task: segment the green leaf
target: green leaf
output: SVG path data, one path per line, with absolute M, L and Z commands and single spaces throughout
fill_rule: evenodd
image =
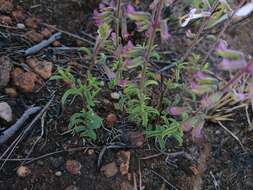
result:
M 148 87 L 150 85 L 158 85 L 158 82 L 154 80 L 149 80 L 145 81 L 145 87 Z
M 100 39 L 105 40 L 109 37 L 110 33 L 110 27 L 107 23 L 103 23 L 105 24 L 100 25 L 98 31 Z
M 88 111 L 87 114 L 87 124 L 90 129 L 97 129 L 101 127 L 102 125 L 102 123 L 103 119 L 97 115 L 92 111 Z
M 231 50 L 220 50 L 216 52 L 218 53 L 217 54 L 222 57 L 225 58 L 233 60 L 240 60 L 242 57 L 242 53 L 237 51 Z
M 140 12 L 128 13 L 128 17 L 132 20 L 137 21 L 144 21 L 148 22 L 151 15 L 149 13 L 145 12 L 144 12 L 138 11 Z
M 78 49 L 78 51 L 85 52 L 91 60 L 92 56 L 92 52 L 89 48 L 83 47 L 82 47 Z
M 48 80 L 63 80 L 63 77 L 59 75 L 55 75 L 49 78 L 51 79 Z
M 61 99 L 61 103 L 64 104 L 65 104 L 66 101 L 69 96 L 74 95 L 78 95 L 82 96 L 81 92 L 79 88 L 70 88 L 72 89 L 68 89 L 64 94 Z

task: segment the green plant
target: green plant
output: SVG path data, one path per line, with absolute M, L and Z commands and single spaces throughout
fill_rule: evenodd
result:
M 93 110 L 95 106 L 95 98 L 99 92 L 100 88 L 96 79 L 90 75 L 88 76 L 86 84 L 83 84 L 80 80 L 76 80 L 74 76 L 70 73 L 70 69 L 63 69 L 59 68 L 57 74 L 51 77 L 51 80 L 63 80 L 63 81 L 71 84 L 67 90 L 64 93 L 61 99 L 62 105 L 65 105 L 67 100 L 70 96 L 80 96 L 83 101 L 83 109 L 79 112 L 73 114 L 70 119 L 68 127 L 71 129 L 74 134 L 79 134 L 81 138 L 86 138 L 90 140 L 96 140 L 96 129 L 100 128 L 102 124 L 102 118 L 97 115 Z
M 95 78 L 90 75 L 91 76 L 88 76 L 87 84 L 83 84 L 80 80 L 77 80 L 77 82 L 75 86 L 66 90 L 61 99 L 61 102 L 63 105 L 66 104 L 66 100 L 70 97 L 68 96 L 76 96 L 76 95 L 81 97 L 83 101 L 85 107 L 89 108 L 89 109 L 94 107 L 95 105 L 94 100 L 97 94 L 99 93 L 100 89 L 98 83 Z
M 148 101 L 151 99 L 147 96 L 143 96 L 141 91 L 136 84 L 131 84 L 131 83 L 127 85 L 128 86 L 124 89 L 124 93 L 127 98 L 126 101 L 127 113 L 129 114 L 129 118 L 130 120 L 142 125 L 143 127 L 147 128 L 150 120 L 152 116 L 153 118 L 158 115 L 159 115 L 159 111 L 152 107 L 153 106 L 148 106 Z M 152 85 L 157 85 L 157 82 L 154 80 L 148 80 L 146 81 L 145 82 L 145 88 Z M 143 98 L 144 98 L 143 101 L 141 101 L 139 100 Z
M 87 112 L 83 109 L 79 112 L 72 115 L 70 119 L 68 127 L 72 130 L 73 134 L 77 134 L 81 137 L 83 138 L 87 138 L 90 140 L 96 140 L 97 136 L 96 134 L 96 130 L 100 128 L 102 125 L 102 123 L 103 119 L 96 114 L 94 112 L 90 107 Z
M 52 80 L 61 80 L 65 82 L 65 83 L 71 85 L 69 86 L 74 85 L 75 85 L 76 80 L 74 76 L 71 73 L 71 69 L 69 68 L 58 68 L 57 71 L 58 72 L 49 79 Z
M 171 118 L 167 118 L 166 115 L 161 116 L 161 118 L 163 121 L 164 122 L 160 125 L 156 125 L 156 128 L 152 130 L 146 130 L 145 133 L 148 139 L 149 138 L 156 138 L 158 141 L 161 149 L 163 150 L 165 149 L 166 139 L 168 137 L 172 137 L 176 139 L 179 143 L 181 145 L 183 141 L 183 132 L 180 126 L 181 125 L 180 122 L 176 121 L 176 120 Z

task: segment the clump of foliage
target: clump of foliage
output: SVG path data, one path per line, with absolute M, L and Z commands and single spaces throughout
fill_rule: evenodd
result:
M 165 11 L 171 7 L 174 1 L 166 0 L 155 0 L 151 3 L 148 11 L 137 11 L 133 5 L 126 1 L 120 0 L 102 1 L 98 9 L 94 11 L 94 18 L 95 22 L 98 27 L 98 34 L 93 50 L 86 48 L 81 49 L 88 55 L 88 59 L 91 63 L 87 71 L 85 83 L 75 79 L 68 69 L 60 69 L 56 75 L 51 79 L 59 79 L 71 84 L 62 97 L 62 104 L 65 104 L 69 97 L 79 95 L 83 101 L 83 107 L 79 113 L 75 113 L 70 119 L 69 127 L 76 133 L 80 134 L 81 137 L 88 138 L 92 140 L 96 140 L 96 131 L 102 124 L 102 119 L 95 113 L 96 105 L 95 100 L 101 89 L 96 79 L 92 74 L 92 70 L 95 65 L 102 65 L 110 81 L 110 89 L 121 89 L 123 93 L 120 98 L 121 110 L 128 114 L 129 122 L 133 122 L 138 126 L 142 127 L 145 132 L 147 138 L 155 138 L 160 145 L 161 149 L 165 149 L 166 141 L 168 138 L 172 137 L 182 144 L 183 138 L 183 133 L 191 131 L 193 139 L 199 140 L 203 139 L 203 127 L 206 120 L 217 121 L 227 120 L 232 114 L 223 114 L 216 111 L 228 103 L 238 104 L 238 102 L 253 101 L 252 83 L 249 77 L 244 82 L 244 87 L 240 89 L 239 85 L 242 79 L 251 74 L 253 70 L 253 61 L 247 61 L 243 53 L 229 48 L 225 41 L 221 40 L 216 50 L 217 54 L 222 60 L 218 67 L 222 70 L 228 71 L 232 74 L 229 80 L 222 80 L 218 78 L 211 72 L 207 63 L 200 64 L 202 59 L 199 55 L 193 54 L 185 59 L 172 64 L 175 64 L 175 75 L 168 78 L 163 77 L 161 73 L 155 73 L 150 66 L 152 62 L 161 58 L 159 46 L 159 41 L 168 42 L 173 36 L 169 33 L 168 24 L 169 18 L 165 18 Z M 208 9 L 215 1 L 191 1 L 191 5 L 196 9 Z M 131 36 L 134 32 L 142 35 L 143 39 L 137 41 Z M 217 19 L 221 14 L 212 15 L 210 21 L 209 25 Z M 112 63 L 109 67 L 105 64 L 108 59 Z M 127 27 L 134 24 L 134 30 Z M 158 91 L 157 95 L 153 96 L 156 91 Z M 172 94 L 173 98 L 167 97 Z M 220 6 L 225 7 L 221 3 Z M 155 102 L 153 98 L 157 99 Z

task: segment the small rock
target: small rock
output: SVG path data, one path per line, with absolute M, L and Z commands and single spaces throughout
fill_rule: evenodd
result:
M 215 133 L 216 135 L 220 135 L 221 133 L 221 131 L 220 130 L 216 130 Z
M 111 92 L 111 97 L 112 99 L 117 100 L 120 98 L 120 94 L 117 92 L 113 92 L 112 94 Z
M 23 9 L 20 7 L 17 9 L 12 11 L 11 15 L 17 20 L 20 21 L 24 19 L 25 18 Z
M 0 12 L 9 13 L 13 10 L 13 5 L 10 1 L 4 0 L 0 0 Z
M 144 143 L 145 142 L 144 133 L 139 131 L 131 131 L 127 133 L 127 142 L 132 146 L 141 147 Z
M 52 33 L 48 28 L 44 28 L 41 32 L 42 35 L 46 38 L 50 37 L 52 34 Z
M 5 94 L 11 97 L 16 97 L 17 96 L 17 92 L 15 88 L 5 88 Z
M 32 92 L 35 86 L 35 84 L 37 80 L 37 75 L 32 72 L 25 72 L 21 69 L 20 68 L 16 68 L 12 73 L 12 76 L 14 83 L 18 88 L 24 92 L 28 93 Z
M 38 25 L 40 21 L 38 18 L 32 17 L 30 17 L 26 19 L 25 22 L 26 26 L 30 28 L 34 29 L 38 28 Z
M 115 114 L 111 113 L 107 115 L 106 120 L 106 124 L 110 127 L 115 126 L 113 125 L 117 122 L 117 118 Z
M 33 30 L 28 32 L 24 35 L 27 37 L 27 38 L 36 43 L 38 43 L 42 41 L 44 37 L 43 36 L 43 35 Z
M 129 170 L 130 155 L 131 155 L 130 151 L 121 151 L 117 153 L 117 157 L 118 157 L 117 161 L 120 165 L 120 171 L 122 175 L 127 175 Z
M 199 172 L 198 166 L 194 165 L 190 166 L 189 168 L 195 176 L 198 175 L 199 175 L 200 171 Z
M 12 65 L 11 61 L 8 57 L 4 56 L 0 57 L 0 89 L 4 87 L 9 83 L 10 77 L 10 73 L 12 69 Z
M 54 41 L 52 44 L 53 47 L 59 47 L 61 45 L 60 41 Z
M 7 16 L 0 16 L 0 23 L 4 25 L 8 25 L 6 26 L 12 25 L 12 21 L 11 17 Z
M 20 23 L 17 23 L 17 28 L 21 29 L 25 29 L 26 28 L 24 24 Z
M 63 190 L 78 190 L 78 188 L 77 187 L 73 185 L 70 185 Z
M 66 170 L 72 175 L 76 175 L 81 174 L 81 171 L 80 171 L 82 167 L 82 165 L 80 164 L 81 163 L 75 160 L 67 160 L 65 164 Z
M 44 79 L 49 79 L 52 74 L 52 70 L 53 66 L 52 62 L 44 61 L 46 60 L 42 61 L 37 60 L 39 59 L 33 58 L 31 58 L 26 61 L 26 62 L 32 69 Z
M 17 174 L 18 176 L 23 178 L 28 176 L 31 172 L 31 171 L 28 167 L 24 166 L 20 166 L 17 170 Z
M 107 177 L 111 177 L 117 174 L 118 170 L 117 166 L 115 162 L 110 162 L 112 163 L 107 164 L 103 166 L 102 166 L 100 171 L 104 173 L 103 174 Z
M 130 182 L 125 181 L 121 183 L 121 189 L 119 190 L 134 190 L 133 186 L 128 183 Z
M 1 118 L 8 122 L 12 121 L 12 110 L 8 103 L 4 102 L 1 102 L 0 105 L 0 118 Z
M 93 155 L 95 151 L 93 149 L 89 149 L 88 151 L 88 155 Z
M 55 175 L 59 177 L 62 176 L 62 172 L 61 171 L 57 171 L 56 170 Z

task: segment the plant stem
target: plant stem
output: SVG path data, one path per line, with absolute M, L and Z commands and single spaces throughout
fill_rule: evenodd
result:
M 121 0 L 117 0 L 117 5 L 116 20 L 117 18 L 116 23 L 116 48 L 120 47 L 119 46 L 120 36 L 119 37 L 120 33 L 119 35 L 120 31 L 120 22 L 121 18 L 120 20 L 121 8 Z
M 90 75 L 93 68 L 96 64 L 97 55 L 99 51 L 101 42 L 100 41 L 99 37 L 98 36 L 97 41 L 96 43 L 93 51 L 92 62 L 89 66 L 86 75 L 87 73 L 87 77 Z
M 154 13 L 152 22 L 152 26 L 149 39 L 148 42 L 148 46 L 145 51 L 144 58 L 144 62 L 141 73 L 140 88 L 142 96 L 142 101 L 144 101 L 145 85 L 145 77 L 148 64 L 149 64 L 150 56 L 152 49 L 156 34 L 156 29 L 158 28 L 161 14 L 164 2 L 164 0 L 160 0 L 158 4 L 155 12 Z

